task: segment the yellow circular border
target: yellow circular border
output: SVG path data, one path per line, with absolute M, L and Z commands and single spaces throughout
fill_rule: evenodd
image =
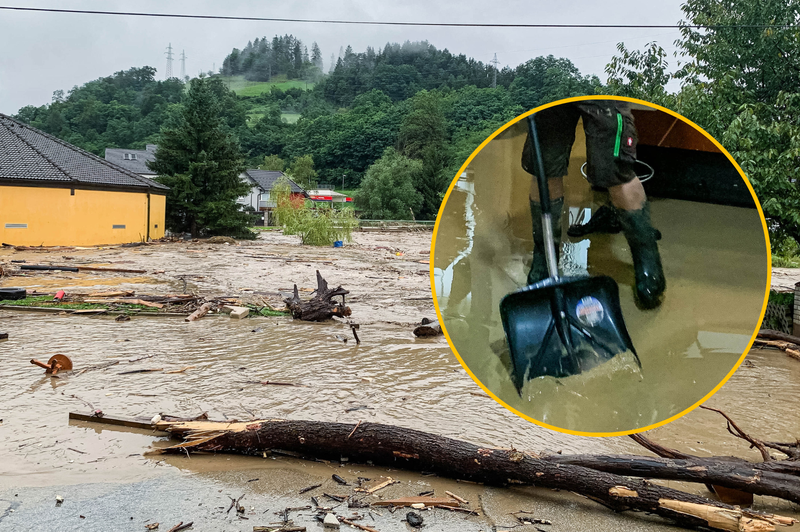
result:
M 430 266 L 430 276 L 432 295 L 438 319 L 445 337 L 451 349 L 461 365 L 475 382 L 494 400 L 513 413 L 537 425 L 566 434 L 596 437 L 622 436 L 647 431 L 667 424 L 685 415 L 706 401 L 724 385 L 741 365 L 755 340 L 766 311 L 771 285 L 771 248 L 767 224 L 758 198 L 751 184 L 741 168 L 725 148 L 715 139 L 696 124 L 675 112 L 664 107 L 642 100 L 627 97 L 607 95 L 594 95 L 568 98 L 543 105 L 522 114 L 506 123 L 495 131 L 474 150 L 458 171 L 447 190 L 436 219 L 432 237 L 430 254 L 432 259 Z M 766 243 L 768 272 L 764 300 L 759 320 L 748 345 L 737 362 L 720 383 L 696 403 L 679 413 L 657 423 L 628 431 L 610 432 L 587 432 L 565 429 L 539 421 L 515 409 L 504 402 L 481 383 L 465 363 L 452 342 L 443 320 L 436 293 L 434 275 L 436 238 L 445 206 L 459 178 L 469 164 L 482 149 L 499 134 L 517 122 L 535 113 L 548 108 L 571 102 L 591 100 L 609 100 L 609 99 L 629 102 L 644 105 L 662 111 L 687 123 L 707 137 L 728 159 L 736 169 L 744 181 L 753 199 L 761 220 Z

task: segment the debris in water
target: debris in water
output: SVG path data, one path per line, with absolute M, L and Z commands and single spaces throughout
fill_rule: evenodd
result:
M 437 336 L 443 334 L 438 320 L 434 321 L 427 318 L 422 318 L 421 322 L 417 325 L 415 327 L 413 331 L 414 335 L 418 337 L 428 337 Z
M 61 370 L 67 371 L 72 370 L 73 366 L 72 361 L 66 355 L 60 354 L 55 354 L 45 363 L 41 362 L 35 359 L 31 359 L 30 363 L 40 367 L 46 370 L 46 374 L 51 374 L 49 375 L 54 376 Z
M 417 528 L 422 527 L 424 519 L 416 512 L 411 511 L 406 514 L 406 520 L 410 526 Z
M 326 529 L 339 529 L 340 525 L 338 520 L 333 513 L 327 513 L 323 521 L 323 527 Z
M 298 493 L 298 494 L 302 494 L 312 490 L 318 488 L 322 486 L 322 484 L 318 484 L 310 486 L 309 486 L 300 490 Z
M 342 485 L 349 485 L 345 479 L 344 479 L 340 476 L 336 474 L 333 474 L 332 477 L 333 480 Z

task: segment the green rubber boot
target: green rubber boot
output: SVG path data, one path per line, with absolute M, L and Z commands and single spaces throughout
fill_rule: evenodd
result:
M 624 234 L 629 244 L 634 264 L 635 280 L 635 290 L 638 302 L 642 308 L 649 309 L 657 307 L 661 302 L 661 297 L 666 287 L 660 255 L 657 244 L 655 231 L 650 220 L 650 203 L 646 201 L 642 209 L 630 211 L 622 210 L 617 210 Z
M 544 248 L 544 236 L 542 228 L 542 215 L 540 203 L 530 200 L 530 207 L 532 220 L 534 248 L 532 265 L 527 277 L 527 284 L 534 284 L 549 277 Z M 564 203 L 564 197 L 555 200 L 551 200 L 551 215 L 555 248 L 556 252 L 556 259 L 558 259 L 560 253 L 562 229 L 561 216 Z

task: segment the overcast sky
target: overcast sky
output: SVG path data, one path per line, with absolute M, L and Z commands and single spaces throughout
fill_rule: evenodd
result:
M 338 55 L 340 47 L 350 44 L 357 53 L 369 46 L 382 47 L 388 42 L 423 41 L 488 63 L 496 52 L 500 65 L 513 67 L 540 54 L 567 57 L 585 74 L 596 74 L 605 82 L 604 67 L 616 51 L 616 43 L 623 41 L 628 48 L 639 49 L 654 39 L 670 53 L 670 64 L 675 65 L 673 41 L 680 35 L 676 29 L 500 29 L 358 26 L 351 25 L 164 19 L 95 15 L 0 11 L 0 113 L 13 114 L 22 106 L 49 104 L 54 90 L 65 89 L 135 66 L 149 65 L 158 68 L 158 78 L 162 80 L 166 66 L 165 50 L 171 42 L 177 58 L 185 49 L 187 75 L 218 68 L 233 47 L 242 48 L 253 38 L 291 33 L 310 47 L 315 40 L 321 48 L 327 73 L 331 53 Z M 679 0 L 645 0 L 619 5 L 592 0 L 534 1 L 508 0 L 497 2 L 466 0 L 458 2 L 415 0 L 384 2 L 377 0 L 286 1 L 242 0 L 237 1 L 183 0 L 0 0 L 0 5 L 73 9 L 299 18 L 398 21 L 506 23 L 675 24 L 682 19 Z M 180 62 L 173 61 L 173 74 L 180 74 Z

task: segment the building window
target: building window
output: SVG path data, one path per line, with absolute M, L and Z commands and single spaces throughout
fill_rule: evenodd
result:
M 5 226 L 6 229 L 13 228 L 27 228 L 27 224 L 25 223 L 6 223 Z
M 138 155 L 134 153 L 125 153 L 124 156 L 124 160 L 136 160 L 138 159 Z
M 126 225 L 122 224 L 119 225 L 115 224 L 113 226 L 112 224 L 112 229 L 125 229 L 126 227 Z

